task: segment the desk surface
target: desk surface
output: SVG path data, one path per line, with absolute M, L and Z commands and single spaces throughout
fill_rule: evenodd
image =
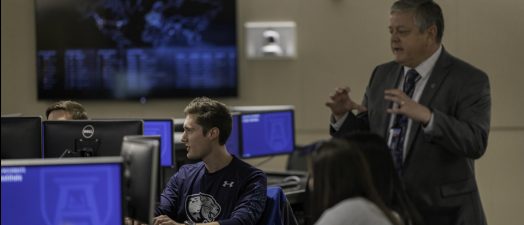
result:
M 268 182 L 268 186 L 281 186 L 283 190 L 286 195 L 286 197 L 291 205 L 304 203 L 306 197 L 307 173 L 300 171 L 288 171 L 284 172 L 274 171 L 265 171 L 267 178 Z M 284 182 L 285 179 L 291 176 L 295 176 L 299 178 L 298 182 Z

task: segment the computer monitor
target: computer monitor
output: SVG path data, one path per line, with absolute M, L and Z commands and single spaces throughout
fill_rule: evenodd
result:
M 226 143 L 226 147 L 229 153 L 238 157 L 240 157 L 240 124 L 239 122 L 240 118 L 240 114 L 238 113 L 232 113 L 232 129 L 229 137 Z
M 126 191 L 126 201 L 127 211 L 126 216 L 139 221 L 142 223 L 153 224 L 154 212 L 154 208 L 156 207 L 157 183 L 159 149 L 158 148 L 158 141 L 132 139 L 134 140 L 124 140 L 122 144 L 122 155 L 126 169 L 125 175 Z
M 121 120 L 115 121 L 87 120 L 78 121 L 43 121 L 44 142 L 43 145 L 44 158 L 75 157 L 104 156 L 119 156 L 122 146 L 123 137 L 127 135 L 142 135 L 143 131 L 143 122 L 140 120 Z
M 41 117 L 1 117 L 1 159 L 13 159 L 36 158 L 42 158 L 41 145 Z
M 92 158 L 43 159 L 1 160 L 1 225 L 28 224 L 69 224 L 73 225 L 88 224 L 99 224 L 104 225 L 123 224 L 122 157 L 98 157 Z
M 294 113 L 293 109 L 278 109 L 278 110 L 251 112 L 253 111 L 245 111 L 240 115 L 241 127 L 240 131 L 241 133 L 241 158 L 247 158 L 285 154 L 291 153 L 294 149 L 295 144 L 294 121 Z
M 158 149 L 162 149 L 161 136 L 157 135 L 127 135 L 129 136 L 124 136 L 123 142 L 130 141 L 152 141 L 152 145 L 153 144 L 158 147 Z M 164 173 L 163 169 L 160 165 L 161 159 L 161 157 L 159 157 L 159 166 L 157 176 L 157 193 L 161 193 L 162 189 L 164 186 L 165 182 L 164 177 Z M 160 201 L 160 197 L 158 194 L 156 197 L 156 201 L 158 202 Z
M 160 166 L 165 167 L 175 167 L 175 154 L 173 154 L 173 119 L 144 119 L 144 130 L 143 135 L 159 135 L 161 144 L 160 145 Z

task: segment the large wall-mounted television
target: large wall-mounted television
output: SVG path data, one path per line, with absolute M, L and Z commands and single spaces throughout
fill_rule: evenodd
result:
M 138 1 L 116 0 L 35 0 L 36 20 L 36 46 L 38 95 L 38 99 L 61 99 L 65 98 L 84 99 L 128 99 L 193 97 L 197 96 L 228 97 L 237 96 L 238 88 L 236 13 L 236 0 L 146 0 Z

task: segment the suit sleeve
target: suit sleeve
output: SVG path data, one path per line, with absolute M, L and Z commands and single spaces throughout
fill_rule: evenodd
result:
M 432 142 L 442 146 L 446 149 L 454 154 L 474 159 L 480 158 L 485 152 L 487 144 L 490 122 L 491 101 L 490 92 L 489 80 L 486 74 L 482 72 L 477 72 L 479 73 L 468 76 L 468 80 L 458 93 L 456 99 L 455 106 L 452 106 L 453 112 L 447 114 L 436 109 L 431 109 L 434 116 L 434 129 L 424 135 Z
M 334 128 L 330 126 L 330 132 L 331 136 L 336 137 L 341 137 L 346 134 L 358 131 L 370 131 L 369 122 L 368 111 L 364 111 L 356 115 L 353 112 L 349 112 L 348 115 L 339 130 L 335 130 Z M 376 72 L 378 67 L 376 67 L 373 72 L 371 78 L 367 87 L 366 92 L 362 101 L 362 106 L 368 108 L 368 94 L 369 88 L 374 80 Z
M 228 219 L 217 221 L 222 225 L 255 225 L 259 220 L 264 210 L 267 198 L 267 179 L 264 173 L 260 171 L 254 171 L 248 178 L 246 185 L 242 189 L 239 199 L 234 209 L 231 214 L 231 217 Z

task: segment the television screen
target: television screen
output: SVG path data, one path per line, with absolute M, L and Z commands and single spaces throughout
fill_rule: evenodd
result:
M 122 157 L 98 157 L 100 158 L 48 159 L 2 160 L 1 170 L 2 174 L 1 185 L 1 225 L 29 224 L 69 224 L 73 225 L 90 224 L 110 225 L 117 224 L 123 224 L 123 214 Z
M 38 99 L 61 99 L 65 98 L 84 99 L 130 99 L 191 97 L 200 96 L 225 97 L 237 96 L 237 83 L 236 4 L 234 0 L 191 0 L 185 1 L 169 0 L 128 1 L 124 0 L 35 0 L 38 92 Z
M 127 135 L 143 135 L 143 121 L 139 120 L 100 121 L 94 120 L 79 120 L 71 121 L 43 121 L 43 147 L 44 158 L 78 157 L 101 156 L 119 156 L 121 152 L 123 137 Z
M 143 135 L 160 135 L 160 166 L 165 167 L 170 167 L 175 166 L 175 163 L 173 151 L 173 119 L 144 119 L 144 128 Z
M 246 158 L 274 155 L 287 154 L 291 153 L 294 149 L 295 142 L 294 123 L 294 110 L 284 110 L 282 111 L 271 111 L 249 112 L 242 113 L 240 117 L 241 123 L 241 157 Z
M 1 158 L 4 159 L 42 158 L 41 141 L 41 117 L 1 117 Z

